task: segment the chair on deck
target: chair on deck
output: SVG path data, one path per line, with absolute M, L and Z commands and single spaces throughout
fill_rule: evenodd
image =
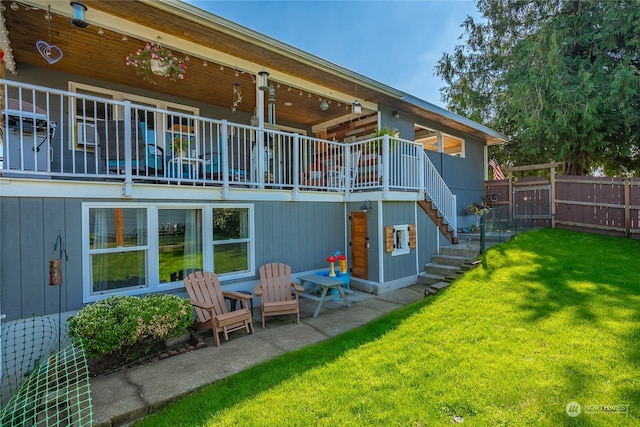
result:
M 228 143 L 228 167 L 226 173 L 229 180 L 233 182 L 245 182 L 249 180 L 248 169 L 250 165 L 248 154 L 251 148 L 247 146 L 248 142 L 244 140 L 231 138 Z M 222 180 L 224 175 L 223 161 L 222 156 L 222 140 L 218 139 L 218 151 L 204 155 L 203 172 L 205 178 L 209 178 Z
M 110 121 L 98 123 L 99 146 L 100 156 L 102 164 L 106 166 L 108 170 L 123 173 L 126 165 L 125 156 L 125 122 L 122 120 L 108 120 Z M 131 166 L 134 173 L 145 169 L 145 147 L 142 140 L 136 140 L 136 123 L 131 121 Z
M 344 157 L 342 165 L 337 170 L 329 170 L 327 173 L 327 179 L 330 186 L 334 187 L 343 188 L 348 181 L 350 189 L 352 188 L 358 173 L 358 166 L 361 155 L 361 151 L 352 151 L 349 157 L 349 165 L 346 164 L 346 156 Z
M 253 334 L 252 316 L 247 303 L 252 297 L 244 293 L 229 291 L 222 291 L 217 274 L 212 272 L 197 271 L 188 275 L 182 280 L 190 298 L 190 303 L 195 307 L 199 329 L 212 329 L 216 345 L 220 345 L 218 333 L 223 331 L 225 340 L 229 339 L 229 332 L 245 328 L 248 334 Z M 242 301 L 242 307 L 234 312 L 229 310 L 225 301 L 225 297 Z
M 147 172 L 148 175 L 163 176 L 164 174 L 164 149 L 160 146 L 156 144 L 156 134 L 154 129 L 147 129 L 147 126 L 145 122 L 140 122 L 140 129 L 145 146 L 145 156 Z
M 265 328 L 265 317 L 289 314 L 296 314 L 298 325 L 300 321 L 298 293 L 304 291 L 303 287 L 292 282 L 291 277 L 291 267 L 282 263 L 271 263 L 262 266 L 259 270 L 260 276 L 260 284 L 255 287 L 254 294 L 262 298 L 262 327 Z

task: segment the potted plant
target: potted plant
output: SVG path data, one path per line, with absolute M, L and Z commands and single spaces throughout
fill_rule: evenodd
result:
M 390 126 L 386 125 L 381 128 L 376 127 L 374 131 L 373 140 L 369 144 L 369 150 L 381 154 L 384 135 L 388 135 L 392 138 L 399 138 L 399 132 L 397 129 L 389 127 Z M 394 148 L 395 144 L 392 139 L 390 142 L 390 150 Z
M 187 137 L 174 136 L 172 143 L 172 150 L 175 156 L 180 157 L 185 157 L 189 146 L 189 141 Z
M 154 74 L 169 78 L 170 80 L 175 81 L 179 79 L 183 79 L 186 71 L 186 64 L 169 50 L 159 44 L 149 43 L 144 47 L 126 56 L 126 65 L 133 66 L 136 70 L 136 74 L 141 76 L 150 83 L 156 83 L 152 78 Z
M 474 202 L 472 203 L 466 207 L 466 210 L 475 215 L 475 228 L 477 229 L 479 226 L 478 220 L 480 215 L 481 215 L 488 212 L 489 210 L 488 206 L 485 203 L 481 202 Z

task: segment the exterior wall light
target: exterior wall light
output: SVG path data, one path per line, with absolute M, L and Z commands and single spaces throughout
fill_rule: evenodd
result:
M 362 105 L 356 100 L 355 100 L 352 105 L 352 113 L 355 114 L 362 114 Z
M 265 71 L 261 71 L 258 73 L 260 78 L 259 85 L 259 90 L 268 92 L 269 91 L 268 80 L 269 73 Z

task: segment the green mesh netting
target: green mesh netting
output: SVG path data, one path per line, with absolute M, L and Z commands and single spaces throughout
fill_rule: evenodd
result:
M 90 392 L 88 367 L 84 350 L 81 343 L 72 341 L 66 334 L 62 337 L 58 322 L 46 316 L 3 323 L 0 333 L 2 345 L 2 378 L 0 384 L 0 423 L 1 427 L 58 426 L 91 426 L 93 414 Z

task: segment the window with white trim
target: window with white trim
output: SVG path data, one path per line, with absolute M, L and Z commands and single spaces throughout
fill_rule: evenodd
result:
M 97 135 L 96 126 L 102 121 L 116 117 L 122 117 L 122 112 L 116 113 L 113 109 L 113 105 L 104 103 L 77 98 L 72 106 L 71 123 L 74 134 L 72 139 L 73 147 L 68 147 L 78 150 L 93 149 L 97 142 Z M 69 91 L 80 94 L 120 101 L 127 101 L 153 109 L 169 110 L 184 115 L 199 115 L 199 108 L 131 94 L 106 89 L 74 82 L 69 82 Z M 149 140 L 149 134 L 154 141 L 148 140 L 147 143 L 157 143 L 164 144 L 165 132 L 170 131 L 177 125 L 188 125 L 191 129 L 195 126 L 193 120 L 179 115 L 168 115 L 162 118 L 154 110 L 137 109 L 132 112 L 133 118 L 138 124 L 145 123 L 143 127 L 147 133 L 144 138 Z
M 390 252 L 392 256 L 409 254 L 411 249 L 415 249 L 417 245 L 416 225 L 414 224 L 397 225 L 385 226 L 384 232 L 385 236 L 385 252 Z
M 90 302 L 118 294 L 133 295 L 183 287 L 182 279 L 191 272 L 198 270 L 215 271 L 223 280 L 254 276 L 255 270 L 255 250 L 253 204 L 209 204 L 205 205 L 183 204 L 156 205 L 147 203 L 119 205 L 118 204 L 83 202 L 83 302 Z
M 215 268 L 215 272 L 220 275 L 249 271 L 250 267 L 251 230 L 248 209 L 240 208 L 235 208 L 221 207 L 213 209 L 213 256 Z
M 147 287 L 147 266 L 149 246 L 148 239 L 148 222 L 147 209 L 141 208 L 104 207 L 90 209 L 88 213 L 88 225 L 89 237 L 88 258 L 89 275 L 91 286 L 91 294 L 98 294 L 134 288 L 138 289 Z
M 465 140 L 445 133 L 417 125 L 415 127 L 415 141 L 421 144 L 427 150 L 458 157 L 465 157 Z
M 392 256 L 402 255 L 410 252 L 409 243 L 409 225 L 398 225 L 394 227 L 393 233 L 394 245 L 394 249 L 392 252 Z

